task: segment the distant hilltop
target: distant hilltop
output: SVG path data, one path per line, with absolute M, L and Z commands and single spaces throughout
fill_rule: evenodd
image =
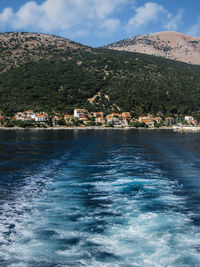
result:
M 71 59 L 72 56 L 71 53 L 76 53 L 83 50 L 88 51 L 92 50 L 90 48 L 81 44 L 75 42 L 68 39 L 53 35 L 39 33 L 19 32 L 8 32 L 4 33 L 0 33 L 0 73 L 4 72 L 12 67 L 18 67 L 28 62 L 32 61 L 37 62 L 41 60 L 46 59 L 50 60 L 54 57 L 58 57 L 64 59 L 64 60 Z M 68 57 L 61 55 L 68 51 Z
M 146 35 L 142 35 L 127 39 L 105 46 L 107 48 L 120 51 L 138 52 L 150 55 L 159 56 L 170 59 L 192 64 L 200 64 L 200 38 L 194 37 L 184 34 L 171 31 L 164 32 L 160 32 Z
M 11 66 L 17 67 L 29 61 L 38 61 L 42 59 L 51 59 L 56 56 L 65 60 L 74 58 L 74 55 L 82 52 L 80 51 L 95 53 L 98 51 L 90 47 L 86 46 L 68 39 L 52 35 L 38 33 L 18 32 L 9 32 L 7 33 L 0 33 L 0 50 L 1 54 L 0 59 L 0 73 L 10 69 Z M 140 35 L 111 44 L 103 47 L 105 48 L 120 51 L 136 52 L 156 56 L 160 56 L 165 58 L 192 64 L 200 64 L 200 38 L 194 37 L 180 33 L 169 31 L 161 32 L 145 35 Z M 62 56 L 60 55 L 68 51 L 68 57 Z

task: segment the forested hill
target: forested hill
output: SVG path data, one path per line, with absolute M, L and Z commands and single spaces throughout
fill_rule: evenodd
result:
M 71 112 L 76 107 L 86 107 L 89 111 L 102 110 L 107 114 L 112 110 L 131 111 L 136 115 L 149 112 L 154 113 L 161 112 L 164 114 L 179 113 L 183 114 L 190 113 L 198 113 L 200 104 L 200 67 L 144 54 L 115 51 L 107 49 L 96 49 L 84 46 L 59 37 L 39 34 L 19 33 L 9 33 L 0 35 L 0 47 L 1 51 L 0 58 L 1 67 L 0 82 L 0 108 L 6 111 L 7 114 L 28 109 L 33 109 L 37 111 L 60 112 Z M 5 40 L 5 36 L 9 36 L 9 39 Z M 92 101 L 87 100 L 93 97 Z

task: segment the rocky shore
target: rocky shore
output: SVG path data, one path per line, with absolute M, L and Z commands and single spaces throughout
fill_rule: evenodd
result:
M 174 131 L 183 132 L 200 132 L 200 127 L 188 127 L 190 126 L 186 127 L 182 127 L 176 126 L 178 127 L 174 126 L 173 129 Z

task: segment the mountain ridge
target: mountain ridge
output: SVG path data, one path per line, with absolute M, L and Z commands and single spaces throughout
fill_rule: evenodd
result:
M 40 33 L 18 32 L 8 32 L 4 33 L 0 33 L 0 54 L 1 52 L 0 61 L 0 73 L 5 71 L 9 69 L 11 66 L 18 67 L 22 65 L 28 61 L 39 61 L 45 57 L 49 59 L 67 50 L 70 51 L 76 51 L 80 50 L 91 51 L 92 48 L 70 40 L 66 38 L 58 36 Z M 66 52 L 64 57 L 63 55 L 63 60 L 66 60 Z M 70 60 L 70 52 L 68 58 Z
M 25 33 L 6 33 L 0 43 L 0 108 L 8 114 L 12 114 L 18 111 L 22 111 L 32 109 L 36 111 L 44 111 L 60 113 L 72 113 L 74 108 L 85 108 L 89 111 L 103 111 L 107 114 L 119 111 L 130 111 L 135 115 L 144 114 L 150 112 L 154 114 L 158 113 L 163 114 L 187 114 L 200 113 L 200 66 L 188 64 L 181 62 L 153 56 L 142 53 L 132 53 L 124 51 L 117 51 L 110 49 L 88 47 L 71 41 L 65 38 L 43 34 Z M 88 101 L 95 96 L 94 102 Z
M 133 52 L 137 52 L 156 56 L 160 56 L 166 58 L 183 62 L 191 64 L 200 64 L 200 38 L 191 36 L 189 35 L 172 31 L 167 31 L 163 32 L 159 32 L 146 35 L 140 35 L 130 38 L 128 38 L 112 44 L 104 46 L 106 48 L 121 51 Z

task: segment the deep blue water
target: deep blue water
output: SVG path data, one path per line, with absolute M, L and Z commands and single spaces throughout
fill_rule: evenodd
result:
M 32 266 L 49 266 L 119 266 L 124 267 L 137 266 L 142 267 L 165 266 L 200 266 L 200 135 L 196 133 L 175 133 L 171 131 L 131 130 L 44 130 L 0 131 L 0 266 Z

